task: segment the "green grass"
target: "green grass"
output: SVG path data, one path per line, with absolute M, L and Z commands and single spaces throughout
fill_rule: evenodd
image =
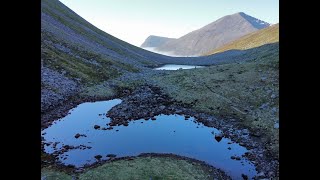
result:
M 41 178 L 46 178 L 46 180 L 72 180 L 72 176 L 61 171 L 56 170 L 48 168 L 42 168 L 41 171 Z
M 204 180 L 208 179 L 209 173 L 203 170 L 200 165 L 194 165 L 184 160 L 178 160 L 169 158 L 145 157 L 143 158 L 137 158 L 133 160 L 129 161 L 124 160 L 122 161 L 118 161 L 105 164 L 92 170 L 87 171 L 79 176 L 81 180 L 102 179 L 125 180 L 141 180 L 143 179 L 148 180 L 152 177 L 152 180 L 174 180 L 194 180 L 199 179 Z
M 270 146 L 274 153 L 278 154 L 278 129 L 274 129 L 273 126 L 278 117 L 278 111 L 274 114 L 270 108 L 278 108 L 279 104 L 278 98 L 270 98 L 272 93 L 278 96 L 279 82 L 278 78 L 279 74 L 279 51 L 277 49 L 255 54 L 257 55 L 248 62 L 242 63 L 235 63 L 188 70 L 173 71 L 167 75 L 152 77 L 158 84 L 164 90 L 173 98 L 177 100 L 190 105 L 194 110 L 222 117 L 228 117 L 237 119 L 239 124 L 251 130 L 264 132 L 263 139 L 265 142 L 269 142 L 275 146 Z M 269 103 L 269 108 L 262 110 L 258 108 L 265 103 Z M 261 81 L 261 77 L 266 77 L 266 81 Z
M 148 180 L 151 178 L 153 180 L 208 180 L 213 178 L 209 178 L 211 173 L 210 170 L 197 163 L 192 163 L 186 160 L 182 160 L 174 158 L 166 157 L 137 157 L 132 160 L 120 160 L 103 164 L 103 165 L 93 168 L 89 169 L 82 173 L 78 175 L 79 180 L 105 179 L 120 180 Z M 50 179 L 71 179 L 71 175 L 65 173 L 52 168 L 42 168 L 41 172 L 41 176 Z
M 85 97 L 91 97 L 106 98 L 110 98 L 116 95 L 116 93 L 114 89 L 107 85 L 104 85 L 103 83 L 95 85 L 91 86 L 90 86 L 83 88 L 82 93 L 81 91 L 79 95 Z
M 242 37 L 232 42 L 227 44 L 222 47 L 210 52 L 206 53 L 205 54 L 205 55 L 209 55 L 234 49 L 239 50 L 244 50 L 261 46 L 265 44 L 276 43 L 274 42 L 279 42 L 279 23 L 274 25 L 249 34 Z
M 50 41 L 53 43 L 58 43 L 63 45 L 71 50 L 71 54 L 65 53 L 51 45 L 42 44 L 41 53 L 41 58 L 44 59 L 43 64 L 61 72 L 62 71 L 66 71 L 68 76 L 72 78 L 77 78 L 81 80 L 85 84 L 96 84 L 100 82 L 118 77 L 122 74 L 118 69 L 121 69 L 121 71 L 135 72 L 139 72 L 139 69 L 135 68 L 131 65 L 118 62 L 117 61 L 106 56 L 104 56 L 85 50 L 80 47 L 76 47 L 63 41 L 57 39 L 51 35 L 47 32 L 48 33 L 42 33 L 42 37 L 43 41 L 45 40 Z M 98 65 L 90 63 L 93 59 Z

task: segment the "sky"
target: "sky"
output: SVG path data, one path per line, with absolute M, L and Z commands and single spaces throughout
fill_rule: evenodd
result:
M 249 15 L 272 24 L 279 23 L 279 0 L 59 0 L 86 20 L 100 29 L 122 40 L 139 47 L 149 35 L 154 35 L 174 38 L 178 38 L 190 32 L 200 28 L 224 16 L 239 12 L 243 12 Z

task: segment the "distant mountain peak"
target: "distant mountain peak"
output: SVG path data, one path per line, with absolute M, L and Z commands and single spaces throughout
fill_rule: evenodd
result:
M 235 14 L 244 15 L 248 15 L 243 12 L 239 12 Z
M 147 37 L 147 38 L 140 47 L 157 47 L 169 41 L 174 40 L 175 40 L 174 38 L 170 38 L 159 36 L 151 35 Z
M 250 23 L 256 28 L 258 29 L 262 29 L 266 27 L 270 26 L 270 24 L 266 22 L 259 19 L 253 17 L 249 15 L 244 13 L 245 12 L 238 12 L 240 13 L 236 13 L 238 14 L 248 21 Z
M 192 56 L 207 53 L 205 52 L 211 51 L 220 47 L 245 35 L 250 33 L 270 26 L 270 24 L 266 22 L 259 19 L 253 17 L 243 12 L 239 12 L 222 17 L 217 20 L 206 25 L 199 29 L 193 31 L 173 41 L 169 41 L 164 43 L 160 46 L 156 47 L 156 50 L 161 51 L 172 51 L 175 55 L 186 56 Z

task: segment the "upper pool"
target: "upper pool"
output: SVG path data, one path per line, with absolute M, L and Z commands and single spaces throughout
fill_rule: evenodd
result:
M 187 69 L 202 68 L 206 66 L 201 66 L 185 65 L 181 65 L 171 64 L 167 64 L 160 67 L 154 69 L 157 70 L 174 70 L 183 69 Z
M 235 179 L 241 179 L 241 174 L 245 174 L 252 178 L 256 173 L 254 165 L 241 156 L 248 150 L 238 144 L 233 142 L 229 139 L 225 138 L 218 142 L 214 137 L 214 133 L 219 133 L 219 130 L 204 125 L 195 121 L 193 117 L 186 121 L 184 116 L 178 115 L 162 115 L 156 116 L 156 120 L 141 120 L 131 121 L 128 126 L 116 126 L 109 130 L 103 130 L 103 128 L 108 128 L 109 119 L 104 114 L 114 106 L 122 101 L 118 99 L 114 100 L 90 103 L 84 103 L 71 110 L 67 116 L 54 122 L 51 126 L 43 130 L 42 134 L 45 140 L 45 150 L 48 154 L 61 149 L 64 145 L 75 146 L 83 145 L 90 148 L 72 149 L 64 152 L 58 156 L 60 161 L 66 165 L 71 164 L 79 167 L 96 162 L 95 155 L 101 155 L 103 159 L 108 159 L 107 154 L 114 154 L 118 157 L 131 156 L 139 155 L 141 153 L 171 153 L 189 157 L 204 161 L 214 166 L 223 170 L 228 174 Z M 241 160 L 231 159 L 231 156 L 241 157 Z M 100 125 L 98 129 L 93 128 L 96 125 Z M 74 136 L 79 133 L 81 135 L 77 138 Z

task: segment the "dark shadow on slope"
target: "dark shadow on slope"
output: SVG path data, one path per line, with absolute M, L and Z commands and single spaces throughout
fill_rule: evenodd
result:
M 68 60 L 70 55 L 74 60 L 72 66 L 78 66 L 82 65 L 81 68 L 91 66 L 97 66 L 108 67 L 114 71 L 125 72 L 129 71 L 134 72 L 139 69 L 152 68 L 165 64 L 202 65 L 211 65 L 228 63 L 248 60 L 253 58 L 258 55 L 262 51 L 275 51 L 272 49 L 278 49 L 278 45 L 267 45 L 243 51 L 239 50 L 232 50 L 209 56 L 195 57 L 172 57 L 159 54 L 148 51 L 125 42 L 97 28 L 81 17 L 57 0 L 42 0 L 41 7 L 42 13 L 41 22 L 42 38 L 43 62 L 52 63 L 53 67 L 62 66 L 61 62 L 56 61 L 57 57 L 51 57 L 52 55 L 68 56 Z M 64 63 L 68 65 L 72 62 L 66 60 Z M 43 52 L 49 49 L 51 52 Z M 70 48 L 73 52 L 69 52 Z
M 193 65 L 214 65 L 231 63 L 238 62 L 242 62 L 255 59 L 264 56 L 268 54 L 271 54 L 278 53 L 279 49 L 279 42 L 268 44 L 267 44 L 257 47 L 245 50 L 230 50 L 222 52 L 207 56 L 195 57 L 169 57 L 158 59 L 157 61 L 162 64 L 172 64 Z

